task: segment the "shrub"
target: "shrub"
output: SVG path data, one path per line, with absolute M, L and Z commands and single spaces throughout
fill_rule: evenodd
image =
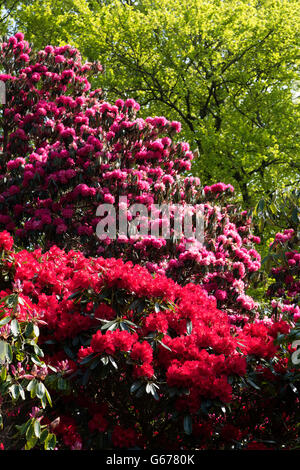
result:
M 215 300 L 202 287 L 192 284 L 182 286 L 160 274 L 151 275 L 146 268 L 119 259 L 87 258 L 80 252 L 65 252 L 54 245 L 47 253 L 40 250 L 13 252 L 3 251 L 2 259 L 5 275 L 2 279 L 2 297 L 19 299 L 12 321 L 7 304 L 3 299 L 1 341 L 12 353 L 2 358 L 1 391 L 13 383 L 24 390 L 31 390 L 33 377 L 44 386 L 41 393 L 36 382 L 31 397 L 16 395 L 8 388 L 7 394 L 13 401 L 14 417 L 8 401 L 4 406 L 4 429 L 14 423 L 19 425 L 19 448 L 45 445 L 35 433 L 34 421 L 38 420 L 48 444 L 58 448 L 85 449 L 139 448 L 144 449 L 199 449 L 246 448 L 253 441 L 275 448 L 294 445 L 297 438 L 297 421 L 298 397 L 291 389 L 286 378 L 289 371 L 281 348 L 273 342 L 278 334 L 290 330 L 286 322 L 254 321 L 240 326 L 232 325 L 226 313 L 217 309 Z M 34 332 L 30 344 L 23 330 L 39 323 L 39 342 Z M 5 444 L 10 443 L 12 429 L 7 432 Z M 6 233 L 0 236 L 10 246 L 11 242 Z M 27 350 L 34 347 L 34 354 L 28 357 Z M 52 407 L 47 399 L 48 393 L 51 397 Z M 264 442 L 269 440 L 272 432 L 272 444 Z
M 180 124 L 159 116 L 142 119 L 136 116 L 139 106 L 133 99 L 117 100 L 114 105 L 103 101 L 101 90 L 92 91 L 88 78 L 90 74 L 102 71 L 99 64 L 82 64 L 79 52 L 70 46 L 48 47 L 38 53 L 33 52 L 20 32 L 2 44 L 0 59 L 4 73 L 0 77 L 6 84 L 6 105 L 3 110 L 3 152 L 0 164 L 0 227 L 13 234 L 20 247 L 40 247 L 46 250 L 55 245 L 63 249 L 80 249 L 87 255 L 120 258 L 144 265 L 150 272 L 164 274 L 182 284 L 193 282 L 202 284 L 207 291 L 216 297 L 219 307 L 228 309 L 233 315 L 246 314 L 254 315 L 258 306 L 246 292 L 251 276 L 260 266 L 260 256 L 254 248 L 259 239 L 252 234 L 251 221 L 246 211 L 241 211 L 227 199 L 233 194 L 233 186 L 220 183 L 202 187 L 198 178 L 189 176 L 193 154 L 186 142 L 176 142 Z M 95 231 L 102 218 L 96 214 L 99 204 L 113 204 L 116 210 L 124 204 L 120 198 L 127 196 L 125 207 L 129 221 L 133 218 L 132 204 L 144 204 L 149 211 L 156 204 L 170 204 L 170 239 L 165 239 L 162 234 L 152 235 L 106 237 L 100 241 Z M 183 235 L 176 238 L 174 231 L 174 205 L 192 208 L 193 213 L 199 210 L 203 216 L 203 242 Z M 161 229 L 167 222 L 162 215 L 154 213 L 153 220 L 148 217 L 144 221 L 145 227 L 155 226 Z M 117 236 L 122 233 L 118 223 Z

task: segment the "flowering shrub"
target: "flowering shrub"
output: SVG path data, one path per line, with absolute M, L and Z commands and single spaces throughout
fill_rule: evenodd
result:
M 286 378 L 289 372 L 283 352 L 273 341 L 278 335 L 289 330 L 287 322 L 246 321 L 233 325 L 225 311 L 217 309 L 216 300 L 201 287 L 192 283 L 182 286 L 160 274 L 153 275 L 145 268 L 119 259 L 87 258 L 81 253 L 72 250 L 66 252 L 53 245 L 49 251 L 3 251 L 2 261 L 1 297 L 18 299 L 12 323 L 7 304 L 2 300 L 0 340 L 6 344 L 6 351 L 12 350 L 20 364 L 12 364 L 11 353 L 2 354 L 1 386 L 5 388 L 8 374 L 12 383 L 32 392 L 30 399 L 22 394 L 12 395 L 14 415 L 5 413 L 9 405 L 3 406 L 4 426 L 15 421 L 18 425 L 20 448 L 46 445 L 62 449 L 110 449 L 114 448 L 165 449 L 253 448 L 263 446 L 278 448 L 293 446 L 297 438 L 297 424 L 298 397 L 289 386 Z M 35 349 L 31 358 L 18 353 L 24 343 Z M 12 241 L 6 234 L 0 233 L 0 239 L 10 246 Z M 8 430 L 4 444 L 9 446 L 11 435 Z M 38 321 L 40 333 L 37 345 L 37 325 Z M 28 327 L 31 334 L 25 334 Z
M 282 314 L 293 322 L 298 322 L 300 319 L 300 252 L 299 248 L 300 244 L 300 240 L 299 236 L 294 229 L 287 229 L 282 233 L 277 233 L 273 242 L 270 247 L 270 257 L 272 262 L 270 272 L 271 283 L 267 291 L 267 296 L 272 300 L 273 314 L 277 316 Z
M 300 384 L 300 372 L 299 370 L 300 358 L 299 350 L 300 342 L 300 268 L 299 233 L 294 229 L 287 229 L 282 233 L 277 233 L 269 249 L 269 253 L 267 262 L 270 267 L 269 273 L 270 283 L 266 293 L 267 296 L 271 302 L 271 310 L 270 315 L 274 320 L 287 322 L 291 327 L 277 336 L 277 343 L 282 348 L 289 352 L 287 360 L 290 367 L 295 369 L 289 374 L 292 389 L 296 394 Z
M 250 277 L 260 266 L 260 256 L 253 247 L 260 240 L 251 234 L 251 222 L 246 211 L 242 212 L 226 200 L 233 194 L 233 186 L 219 183 L 203 187 L 198 179 L 188 175 L 193 157 L 188 144 L 174 140 L 180 130 L 180 124 L 159 116 L 143 119 L 136 116 L 140 106 L 133 100 L 118 100 L 113 104 L 103 101 L 101 90 L 90 91 L 89 74 L 102 71 L 99 64 L 82 64 L 79 52 L 70 46 L 48 47 L 36 53 L 31 50 L 22 33 L 18 33 L 2 44 L 0 56 L 1 67 L 4 72 L 0 77 L 6 84 L 6 105 L 3 110 L 2 156 L 0 163 L 0 228 L 14 234 L 18 244 L 38 246 L 48 249 L 54 244 L 65 249 L 78 248 L 88 255 L 121 258 L 146 266 L 151 273 L 165 274 L 181 284 L 192 282 L 200 283 L 218 301 L 218 307 L 232 312 L 232 322 L 239 321 L 239 314 L 255 314 L 258 305 L 246 293 Z M 99 204 L 114 204 L 116 209 L 125 204 L 129 221 L 135 216 L 129 211 L 133 203 L 144 204 L 149 210 L 155 204 L 169 204 L 171 213 L 171 239 L 160 236 L 123 236 L 98 240 L 96 229 L 101 219 L 97 214 Z M 191 204 L 193 215 L 198 208 L 203 215 L 204 233 L 203 243 L 183 236 L 174 239 L 174 214 L 171 209 L 176 203 L 184 207 Z M 151 222 L 148 217 L 143 222 L 145 226 L 163 228 L 167 222 L 161 215 L 156 214 Z M 127 196 L 125 203 L 119 198 Z

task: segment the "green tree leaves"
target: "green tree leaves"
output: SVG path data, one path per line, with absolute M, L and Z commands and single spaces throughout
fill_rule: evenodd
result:
M 102 2 L 69 0 L 65 1 L 34 0 L 23 2 L 15 14 L 16 28 L 23 30 L 38 48 L 50 42 L 60 44 L 70 43 L 78 47 L 83 56 L 90 60 L 100 60 L 105 67 L 104 76 L 94 85 L 99 85 L 106 91 L 109 101 L 121 97 L 134 97 L 142 106 L 145 114 L 165 115 L 170 119 L 180 120 L 183 125 L 182 137 L 189 141 L 194 149 L 199 149 L 199 157 L 195 162 L 193 170 L 206 184 L 221 180 L 235 185 L 246 205 L 250 206 L 271 188 L 281 188 L 286 184 L 295 184 L 299 175 L 299 104 L 295 98 L 295 89 L 298 79 L 299 9 L 296 1 L 256 0 L 247 1 L 185 0 L 123 2 L 119 0 Z

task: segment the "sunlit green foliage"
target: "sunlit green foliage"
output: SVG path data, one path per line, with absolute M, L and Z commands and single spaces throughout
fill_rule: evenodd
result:
M 90 60 L 100 59 L 106 70 L 99 83 L 107 93 L 107 98 L 111 101 L 118 97 L 130 96 L 138 100 L 147 115 L 163 115 L 182 122 L 184 138 L 191 142 L 193 150 L 199 149 L 199 156 L 192 170 L 206 183 L 221 181 L 234 184 L 248 207 L 258 200 L 262 194 L 299 182 L 299 107 L 296 97 L 299 58 L 299 4 L 293 0 L 229 0 L 170 0 L 166 2 L 155 0 L 132 1 L 70 0 L 33 0 L 22 3 L 14 13 L 15 28 L 26 33 L 27 39 L 34 41 L 35 47 L 42 47 L 49 43 L 62 44 L 70 43 L 78 47 L 83 55 Z

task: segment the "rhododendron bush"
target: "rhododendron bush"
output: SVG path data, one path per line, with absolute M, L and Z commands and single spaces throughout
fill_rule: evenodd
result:
M 294 322 L 300 321 L 300 249 L 299 251 L 300 241 L 299 234 L 293 229 L 287 229 L 282 233 L 277 233 L 274 240 L 271 245 L 269 255 L 271 263 L 270 275 L 271 281 L 266 294 L 272 301 L 273 312 L 277 317 L 281 314 L 286 316 Z
M 297 438 L 297 419 L 298 399 L 288 382 L 287 357 L 282 348 L 273 341 L 278 335 L 289 331 L 288 322 L 248 321 L 241 327 L 232 324 L 228 315 L 216 307 L 216 300 L 201 287 L 194 284 L 182 286 L 161 274 L 151 275 L 146 268 L 116 258 L 88 257 L 73 250 L 66 252 L 55 246 L 43 254 L 40 248 L 33 251 L 11 251 L 13 241 L 7 232 L 1 232 L 0 247 L 2 251 L 0 357 L 2 366 L 0 380 L 3 447 L 13 445 L 20 448 L 97 449 L 127 448 L 150 449 L 158 448 L 175 449 L 276 448 L 292 446 Z
M 0 59 L 2 71 L 0 78 L 6 84 L 6 103 L 2 115 L 3 145 L 0 167 L 0 227 L 14 235 L 19 245 L 49 248 L 54 244 L 64 249 L 78 248 L 88 255 L 120 258 L 144 265 L 153 273 L 165 274 L 181 284 L 192 282 L 201 283 L 208 292 L 215 295 L 219 307 L 230 309 L 233 316 L 241 314 L 255 315 L 258 306 L 246 292 L 251 275 L 260 268 L 260 256 L 253 247 L 260 240 L 253 235 L 250 220 L 246 211 L 239 210 L 229 199 L 233 192 L 233 186 L 220 183 L 202 187 L 198 178 L 187 176 L 193 156 L 188 143 L 176 141 L 181 124 L 159 116 L 144 119 L 137 117 L 139 105 L 132 99 L 111 104 L 103 100 L 101 90 L 92 90 L 87 77 L 102 70 L 99 64 L 82 64 L 79 52 L 70 46 L 48 47 L 37 53 L 33 52 L 20 32 L 2 44 Z M 101 218 L 96 214 L 99 204 L 113 204 L 116 209 L 125 204 L 128 222 L 134 217 L 130 210 L 133 203 L 142 204 L 150 210 L 153 205 L 168 204 L 171 212 L 169 240 L 161 235 L 107 237 L 100 240 L 95 232 Z M 172 205 L 192 206 L 192 212 L 198 209 L 203 215 L 203 243 L 196 238 L 174 237 L 174 216 Z M 157 227 L 161 229 L 169 222 L 156 213 L 140 223 L 149 228 Z

